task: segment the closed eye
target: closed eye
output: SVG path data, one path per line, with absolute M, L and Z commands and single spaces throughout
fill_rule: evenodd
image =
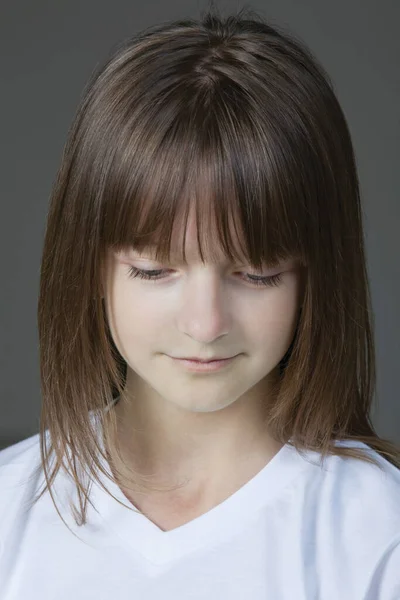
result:
M 154 282 L 161 279 L 165 279 L 167 269 L 151 270 L 145 270 L 130 266 L 128 272 L 130 278 L 138 278 L 152 281 Z M 247 281 L 256 286 L 272 287 L 281 284 L 283 273 L 279 273 L 271 276 L 258 276 L 247 273 L 245 273 L 243 278 Z

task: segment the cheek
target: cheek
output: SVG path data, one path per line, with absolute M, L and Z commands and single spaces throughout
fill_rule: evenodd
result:
M 292 340 L 296 330 L 298 315 L 298 308 L 295 288 L 290 286 L 275 290 L 262 303 L 253 310 L 248 312 L 246 319 L 246 329 L 250 344 L 253 344 L 261 348 L 265 348 L 265 352 L 273 352 L 279 354 L 286 351 Z
M 130 281 L 124 281 L 120 279 L 116 284 L 114 288 L 113 299 L 113 324 L 115 333 L 119 341 L 125 352 L 130 354 L 154 343 L 154 339 L 160 339 L 160 335 L 163 329 L 163 323 L 165 327 L 166 314 L 160 308 L 160 301 L 157 302 L 157 295 L 141 294 L 139 285 L 135 285 Z

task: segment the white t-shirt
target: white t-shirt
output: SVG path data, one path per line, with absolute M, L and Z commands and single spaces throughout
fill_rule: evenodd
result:
M 86 525 L 77 527 L 65 498 L 73 492 L 74 482 L 60 471 L 56 479 L 57 506 L 76 535 L 72 534 L 59 517 L 48 492 L 32 508 L 29 501 L 44 483 L 43 472 L 35 472 L 40 462 L 39 438 L 37 434 L 0 451 L 0 600 L 7 600 L 286 600 L 400 600 L 400 471 L 363 444 L 349 441 L 345 444 L 362 446 L 379 458 L 384 471 L 366 462 L 329 456 L 323 469 L 317 453 L 309 452 L 305 458 L 286 444 L 261 471 L 225 501 L 199 517 L 166 533 L 144 516 L 122 506 L 96 484 L 92 485 Z M 117 485 L 104 478 L 105 486 L 126 505 L 130 503 Z

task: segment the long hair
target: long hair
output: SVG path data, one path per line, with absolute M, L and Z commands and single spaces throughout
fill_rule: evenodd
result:
M 156 243 L 158 260 L 168 260 L 173 223 L 195 208 L 201 257 L 201 240 L 210 241 L 209 218 L 214 217 L 221 245 L 230 260 L 243 251 L 250 265 L 276 264 L 282 257 L 299 256 L 304 274 L 304 296 L 293 341 L 280 366 L 279 392 L 269 412 L 269 428 L 280 442 L 293 444 L 300 453 L 315 449 L 324 459 L 330 454 L 364 460 L 380 466 L 365 444 L 400 469 L 400 448 L 377 435 L 369 417 L 376 383 L 373 317 L 365 255 L 358 175 L 349 129 L 327 73 L 300 39 L 245 8 L 224 19 L 213 6 L 202 13 L 201 20 L 180 20 L 151 27 L 118 44 L 88 81 L 70 129 L 51 196 L 43 249 L 38 306 L 42 403 L 40 422 L 40 450 L 46 485 L 35 501 L 48 489 L 58 511 L 51 487 L 60 468 L 71 474 L 78 493 L 80 512 L 72 508 L 77 525 L 85 524 L 88 492 L 80 475 L 81 469 L 101 485 L 99 473 L 136 490 L 149 489 L 152 484 L 124 465 L 118 446 L 114 410 L 107 410 L 124 390 L 127 366 L 112 340 L 104 304 L 104 266 L 109 249 L 141 248 Z M 230 223 L 239 228 L 244 248 L 236 249 L 231 236 Z M 101 459 L 108 459 L 116 475 L 105 470 Z

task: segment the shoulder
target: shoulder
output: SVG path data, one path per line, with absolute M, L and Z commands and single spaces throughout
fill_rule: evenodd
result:
M 39 432 L 14 444 L 0 450 L 0 481 L 3 483 L 1 487 L 4 492 L 4 484 L 12 481 L 23 480 L 24 476 L 30 476 L 32 468 L 38 465 L 38 460 L 40 463 L 40 441 Z
M 376 464 L 355 458 L 329 455 L 323 463 L 316 452 L 307 452 L 305 460 L 309 461 L 312 474 L 312 478 L 315 482 L 315 494 L 323 507 L 333 515 L 340 516 L 355 534 L 359 528 L 364 533 L 367 522 L 370 528 L 374 529 L 374 523 L 379 524 L 375 529 L 375 535 L 383 540 L 393 536 L 400 536 L 400 470 L 370 447 L 363 443 L 350 440 L 336 442 L 337 446 L 351 447 L 363 450 L 365 455 L 373 459 Z
M 302 501 L 302 518 L 324 547 L 324 564 L 323 569 L 327 568 L 349 585 L 357 577 L 365 583 L 366 598 L 400 598 L 400 470 L 370 447 L 363 443 L 347 440 L 336 445 L 361 448 L 367 455 L 375 460 L 377 464 L 355 458 L 329 455 L 323 464 L 317 452 L 307 452 L 304 458 L 309 464 L 305 471 L 305 476 Z
M 361 460 L 351 457 L 331 456 L 327 462 L 326 469 L 327 482 L 335 486 L 331 491 L 338 490 L 341 498 L 346 501 L 346 506 L 356 508 L 359 512 L 376 510 L 380 508 L 385 509 L 385 514 L 391 514 L 396 520 L 400 535 L 400 470 L 369 446 L 361 442 L 349 441 L 337 442 L 337 446 L 361 449 L 366 456 L 374 460 L 373 463 L 366 460 Z
M 37 433 L 16 443 L 0 450 L 0 474 L 4 466 L 6 468 L 12 465 L 15 466 L 22 463 L 26 463 L 27 458 L 36 453 L 39 449 L 39 434 Z
M 0 529 L 12 515 L 11 513 L 23 504 L 24 500 L 28 498 L 36 486 L 38 478 L 38 474 L 41 468 L 40 447 L 40 439 L 39 434 L 35 434 L 1 450 L 0 453 L 0 487 L 1 491 L 0 500 Z
M 361 442 L 348 440 L 336 442 L 337 446 L 352 447 L 363 450 L 368 457 L 375 460 L 376 464 L 355 458 L 329 454 L 323 462 L 320 453 L 309 450 L 296 455 L 302 466 L 290 496 L 291 504 L 302 538 L 302 548 L 307 547 L 315 557 L 317 569 L 329 595 L 330 589 L 338 585 L 343 593 L 338 595 L 371 600 L 393 600 L 400 597 L 400 470 L 370 447 Z

